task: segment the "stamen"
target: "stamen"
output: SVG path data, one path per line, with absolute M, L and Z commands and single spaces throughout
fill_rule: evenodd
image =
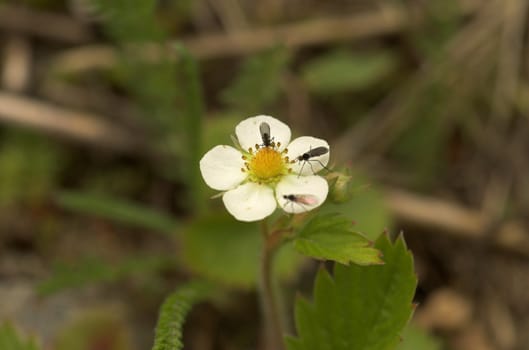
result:
M 253 150 L 251 146 L 248 150 L 248 153 L 252 155 L 253 155 Z
M 248 158 L 244 155 L 243 154 L 241 158 L 244 160 L 245 160 Z
M 259 150 L 260 146 L 257 144 L 255 144 L 256 151 L 257 150 Z
M 262 147 L 245 163 L 253 182 L 259 182 L 268 183 L 278 181 L 282 174 L 284 175 L 287 171 L 286 166 L 287 163 L 281 153 L 271 146 Z
M 277 146 L 278 148 L 282 145 L 281 144 L 280 142 L 277 142 Z

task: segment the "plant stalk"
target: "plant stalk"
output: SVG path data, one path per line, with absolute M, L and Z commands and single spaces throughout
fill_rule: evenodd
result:
M 263 246 L 261 260 L 261 278 L 259 286 L 262 311 L 264 322 L 263 340 L 264 344 L 263 350 L 284 350 L 283 336 L 282 331 L 281 319 L 276 299 L 274 295 L 272 277 L 273 257 L 276 251 L 278 244 L 277 235 L 270 234 L 267 222 L 264 219 L 261 224 L 261 231 L 263 238 Z

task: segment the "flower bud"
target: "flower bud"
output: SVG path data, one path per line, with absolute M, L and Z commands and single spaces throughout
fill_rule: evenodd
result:
M 332 172 L 326 176 L 330 186 L 329 199 L 336 203 L 342 203 L 347 201 L 351 199 L 350 183 L 353 177 L 349 175 L 347 171 L 342 172 Z

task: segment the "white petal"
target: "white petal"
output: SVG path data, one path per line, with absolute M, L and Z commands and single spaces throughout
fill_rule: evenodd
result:
M 253 183 L 247 183 L 227 192 L 223 196 L 223 201 L 229 213 L 235 217 L 238 221 L 255 221 L 260 220 L 272 214 L 276 208 L 277 204 L 273 195 L 273 191 L 270 187 Z
M 231 189 L 235 187 L 243 181 L 247 177 L 246 173 L 241 171 L 241 168 L 244 168 L 244 161 L 240 152 L 231 146 L 220 145 L 213 148 L 204 155 L 200 161 L 200 169 L 205 182 L 211 188 L 222 191 Z
M 289 213 L 300 213 L 309 211 L 323 204 L 328 194 L 328 185 L 326 180 L 319 176 L 304 176 L 290 175 L 283 178 L 276 187 L 276 199 L 283 210 Z M 285 198 L 289 196 L 293 196 L 297 199 L 293 200 Z
M 259 116 L 251 117 L 240 122 L 236 127 L 235 132 L 239 142 L 243 149 L 247 151 L 249 147 L 255 148 L 255 144 L 262 145 L 263 142 L 260 131 L 260 126 L 262 122 L 266 122 L 270 127 L 270 136 L 275 143 L 281 143 L 279 150 L 283 150 L 289 142 L 291 137 L 291 132 L 289 127 L 281 121 L 270 116 L 260 115 Z
M 288 156 L 291 160 L 295 160 L 295 163 L 291 167 L 295 174 L 306 175 L 314 175 L 328 165 L 330 155 L 330 148 L 328 144 L 325 140 L 307 136 L 303 136 L 295 139 L 288 145 Z M 329 151 L 321 156 L 312 157 L 307 161 L 299 161 L 297 158 L 317 147 L 326 147 Z

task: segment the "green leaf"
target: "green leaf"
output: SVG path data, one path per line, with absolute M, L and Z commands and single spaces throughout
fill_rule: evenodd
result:
M 100 194 L 81 192 L 73 192 L 63 191 L 58 194 L 57 199 L 58 204 L 64 208 L 81 213 L 97 216 L 123 224 L 135 227 L 157 231 L 165 233 L 173 233 L 177 229 L 178 225 L 174 219 L 168 215 L 139 204 L 106 195 Z
M 399 344 L 396 349 L 399 350 L 441 350 L 441 344 L 438 339 L 433 337 L 424 331 L 411 324 L 406 327 L 402 335 L 402 340 Z
M 239 222 L 227 215 L 213 215 L 205 217 L 198 218 L 190 224 L 183 237 L 182 261 L 188 269 L 204 278 L 232 287 L 247 289 L 254 287 L 258 277 L 260 257 L 261 257 L 262 239 L 258 225 L 254 223 L 245 223 Z M 278 252 L 274 261 L 277 274 L 283 278 L 290 277 L 299 265 L 301 256 L 294 251 L 291 245 L 284 245 Z
M 380 257 L 380 252 L 376 249 L 372 247 L 372 243 L 365 237 L 353 231 L 351 221 L 342 215 L 329 213 L 316 216 L 309 221 L 296 235 L 294 239 L 294 245 L 297 251 L 303 254 L 317 259 L 332 260 L 345 264 L 352 262 L 360 265 L 379 264 L 383 263 Z
M 191 208 L 202 211 L 205 206 L 202 196 L 202 181 L 199 169 L 198 164 L 202 155 L 201 148 L 202 142 L 202 138 L 204 106 L 199 68 L 197 62 L 187 50 L 182 45 L 177 45 L 176 50 L 179 55 L 179 59 L 178 72 L 180 73 L 178 79 L 186 87 L 180 89 L 179 94 L 183 117 L 183 126 L 184 132 L 182 136 L 186 141 L 186 150 L 184 157 L 187 163 L 184 171 L 187 184 L 190 190 L 187 203 L 189 203 Z
M 188 312 L 194 304 L 198 303 L 208 297 L 211 292 L 212 288 L 209 284 L 202 282 L 191 282 L 181 287 L 169 296 L 166 299 L 161 307 L 156 328 L 156 333 L 154 343 L 152 350 L 178 350 L 183 348 L 182 337 L 182 330 L 184 322 Z
M 36 344 L 34 340 L 23 340 L 13 326 L 5 321 L 0 327 L 0 349 L 11 350 L 35 350 L 39 349 Z
M 281 47 L 277 47 L 252 56 L 247 59 L 243 64 L 237 76 L 232 83 L 221 94 L 221 100 L 231 108 L 241 113 L 249 115 L 259 113 L 278 98 L 281 90 L 282 75 L 289 61 L 289 51 Z
M 346 266 L 338 264 L 334 265 L 334 278 L 323 268 L 317 273 L 312 304 L 303 298 L 297 298 L 295 309 L 295 320 L 298 336 L 287 338 L 288 350 L 386 350 L 393 349 L 400 341 L 400 334 L 413 313 L 412 301 L 417 283 L 413 268 L 413 257 L 407 249 L 403 238 L 399 237 L 393 245 L 384 234 L 377 241 L 375 245 L 384 255 L 385 265 L 364 267 L 355 265 Z
M 74 264 L 58 263 L 54 268 L 53 274 L 46 280 L 40 283 L 37 287 L 37 291 L 43 295 L 47 295 L 69 288 L 81 287 L 90 283 L 114 281 L 133 274 L 152 273 L 167 267 L 174 265 L 174 260 L 168 257 L 150 256 L 136 256 L 117 263 L 113 263 L 107 262 L 95 257 L 87 257 L 82 259 Z
M 330 95 L 347 91 L 356 91 L 365 89 L 380 81 L 386 77 L 395 69 L 396 63 L 396 59 L 389 51 L 378 51 L 358 53 L 349 52 L 342 49 L 318 57 L 308 62 L 302 69 L 302 76 L 308 87 L 314 93 L 322 95 Z
M 2 138 L 0 146 L 0 208 L 20 204 L 32 204 L 42 202 L 54 188 L 58 178 L 58 174 L 62 167 L 62 159 L 64 155 L 58 147 L 44 137 L 30 133 L 11 130 L 6 130 Z

